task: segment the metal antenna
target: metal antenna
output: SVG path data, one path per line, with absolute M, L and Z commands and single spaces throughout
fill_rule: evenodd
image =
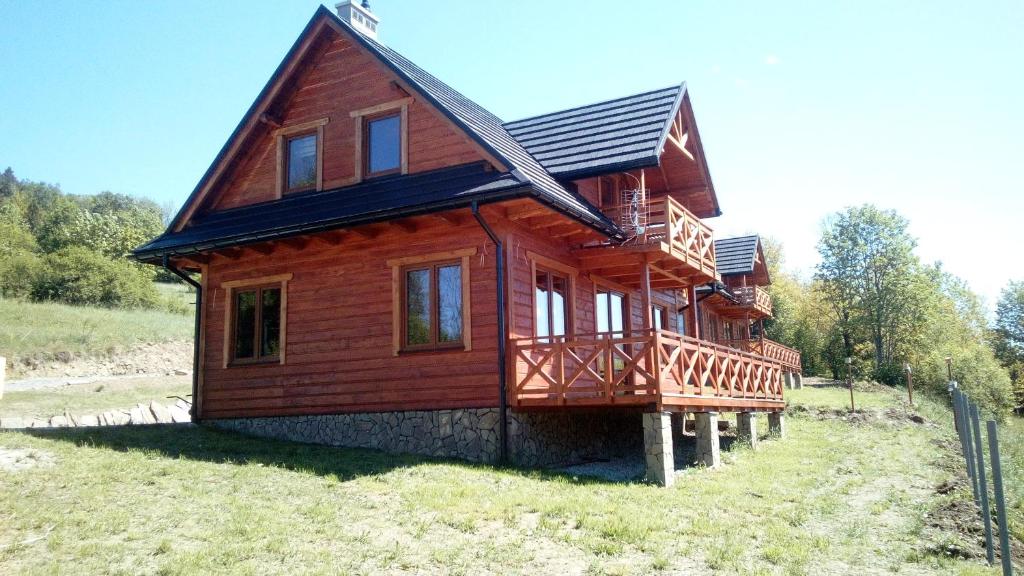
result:
M 370 9 L 370 7 L 369 0 L 362 0 L 361 7 L 369 11 Z

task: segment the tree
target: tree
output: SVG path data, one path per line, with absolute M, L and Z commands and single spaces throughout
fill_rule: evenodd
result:
M 815 276 L 831 305 L 847 356 L 855 355 L 855 341 L 864 333 L 873 347 L 873 363 L 877 374 L 895 361 L 901 338 L 915 331 L 921 320 L 918 310 L 921 284 L 924 280 L 919 273 L 919 264 L 913 252 L 917 242 L 907 233 L 908 221 L 894 211 L 878 209 L 870 204 L 847 209 L 827 219 L 818 249 L 822 259 Z
M 7 167 L 5 171 L 0 176 L 0 201 L 1 201 L 11 198 L 17 190 L 18 186 L 18 181 L 11 167 Z
M 1013 384 L 1014 394 L 1018 411 L 1024 404 L 1024 281 L 1011 281 L 1003 290 L 997 304 L 995 325 L 991 335 L 992 346 L 999 361 L 1008 371 Z

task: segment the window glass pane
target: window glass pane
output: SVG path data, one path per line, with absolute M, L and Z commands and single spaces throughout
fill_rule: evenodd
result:
M 288 141 L 288 182 L 287 186 L 289 190 L 308 188 L 316 185 L 316 152 L 317 138 L 315 134 L 295 138 Z
M 407 309 L 406 344 L 411 345 L 430 344 L 431 340 L 430 330 L 431 324 L 431 313 L 430 306 L 431 300 L 430 269 L 414 270 L 406 272 L 406 303 Z
M 609 331 L 609 293 L 599 291 L 596 296 L 596 324 L 597 332 L 604 333 Z
M 659 306 L 652 306 L 652 327 L 659 330 L 664 328 L 663 323 L 663 317 L 664 309 Z
M 568 322 L 568 313 L 566 297 L 568 291 L 567 286 L 568 282 L 565 278 L 552 275 L 551 307 L 553 324 L 551 328 L 551 334 L 554 336 L 565 336 Z
M 280 341 L 280 318 L 281 306 L 280 288 L 267 288 L 262 290 L 260 340 L 260 356 L 275 357 L 279 355 Z
M 621 335 L 624 330 L 624 299 L 623 295 L 616 293 L 611 293 L 610 297 L 611 315 L 611 330 L 618 335 Z
M 685 315 L 682 313 L 676 313 L 676 331 L 678 334 L 685 335 L 686 333 L 686 326 Z
M 234 358 L 239 359 L 254 358 L 254 347 L 256 324 L 256 291 L 243 291 L 236 293 L 235 304 L 235 343 Z
M 550 330 L 548 310 L 549 300 L 547 285 L 548 276 L 545 272 L 538 271 L 536 279 L 536 293 L 535 297 L 536 305 L 536 314 L 535 318 L 536 334 L 539 337 L 546 337 L 550 335 Z
M 457 265 L 438 267 L 439 317 L 439 342 L 460 342 L 462 338 L 462 293 L 461 266 Z
M 368 170 L 369 174 L 393 170 L 400 168 L 400 116 L 391 116 L 368 122 Z

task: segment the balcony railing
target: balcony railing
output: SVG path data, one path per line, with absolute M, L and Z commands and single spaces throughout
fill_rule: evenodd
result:
M 675 256 L 694 267 L 713 277 L 716 269 L 713 235 L 712 229 L 673 198 L 667 196 L 650 201 L 649 206 L 650 222 L 645 235 L 647 241 L 666 241 Z
M 731 288 L 730 291 L 739 299 L 738 306 L 746 308 L 750 308 L 769 316 L 772 314 L 772 301 L 768 292 L 760 287 L 754 286 L 747 286 L 745 287 Z
M 769 358 L 780 362 L 788 372 L 801 372 L 801 352 L 766 338 L 762 341 L 761 339 L 745 339 L 721 340 L 717 343 L 727 346 Z
M 513 339 L 509 351 L 513 385 L 509 392 L 512 407 L 570 406 L 631 404 L 688 406 L 723 409 L 778 409 L 783 406 L 782 365 L 779 361 L 748 352 L 680 335 L 669 331 L 651 329 L 632 335 L 579 335 L 571 337 Z

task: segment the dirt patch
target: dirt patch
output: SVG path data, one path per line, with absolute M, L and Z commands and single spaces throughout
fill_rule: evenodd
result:
M 11 378 L 33 378 L 53 376 L 65 376 L 69 377 L 147 374 L 169 374 L 191 370 L 193 355 L 193 344 L 189 341 L 172 341 L 159 343 L 147 343 L 97 356 L 76 356 L 67 351 L 54 354 L 40 354 L 15 358 L 10 361 Z
M 53 465 L 55 461 L 54 456 L 48 452 L 32 449 L 11 449 L 0 447 L 0 470 L 8 472 L 16 472 L 22 470 L 38 467 L 48 467 Z
M 799 405 L 794 405 L 787 408 L 787 413 L 797 416 L 803 416 L 823 420 L 839 420 L 858 425 L 868 424 L 895 425 L 918 425 L 935 426 L 921 415 L 902 408 L 869 408 L 852 411 L 846 409 Z

